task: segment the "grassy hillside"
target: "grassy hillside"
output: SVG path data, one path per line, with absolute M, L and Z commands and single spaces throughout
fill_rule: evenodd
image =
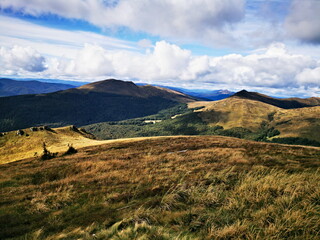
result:
M 281 132 L 281 137 L 300 137 L 307 138 L 315 140 L 320 141 L 320 134 L 319 136 L 320 128 L 320 106 L 316 107 L 312 107 L 296 109 L 284 110 L 278 111 L 274 114 L 272 123 L 271 124 Z
M 256 142 L 224 137 L 178 137 L 138 140 L 134 140 L 84 148 L 75 154 L 46 161 L 32 159 L 0 166 L 0 239 L 169 239 L 318 239 L 320 226 L 320 193 L 319 184 L 320 148 L 289 146 Z
M 318 133 L 320 130 L 320 107 L 312 107 L 286 110 L 252 100 L 236 98 L 229 98 L 224 100 L 213 102 L 195 102 L 189 103 L 189 110 L 183 104 L 163 111 L 159 114 L 140 118 L 116 122 L 105 122 L 84 126 L 87 131 L 92 133 L 100 139 L 113 139 L 131 137 L 162 136 L 181 135 L 217 135 L 230 136 L 252 140 L 263 141 L 278 141 L 282 143 L 303 145 L 320 146 L 320 137 Z M 154 124 L 145 120 L 159 120 Z
M 72 144 L 75 148 L 100 144 L 100 142 L 92 139 L 92 135 L 82 131 L 77 130 L 77 129 L 70 126 L 66 126 L 68 127 L 56 128 L 48 130 L 41 130 L 37 127 L 37 131 L 32 131 L 29 129 L 23 129 L 24 134 L 21 136 L 17 135 L 17 131 L 8 132 L 8 133 L 0 137 L 0 164 L 11 162 L 18 160 L 35 156 L 41 156 L 43 149 L 43 143 L 46 144 L 49 151 L 63 153 L 68 149 L 68 144 Z
M 206 104 L 205 108 L 199 110 L 199 117 L 208 124 L 213 126 L 216 125 L 222 126 L 226 129 L 236 127 L 240 127 L 245 128 L 256 131 L 260 128 L 263 121 L 269 121 L 268 114 L 276 111 L 280 109 L 280 108 L 264 103 L 251 100 L 233 97 L 226 99 L 222 100 L 213 102 Z
M 283 109 L 258 101 L 234 97 L 214 102 L 198 102 L 190 103 L 188 107 L 194 107 L 205 106 L 198 111 L 198 116 L 205 122 L 212 126 L 220 125 L 226 129 L 241 127 L 253 131 L 259 131 L 263 128 L 274 128 L 281 132 L 277 137 L 283 138 L 290 137 L 295 137 L 304 138 L 320 142 L 320 135 L 317 133 L 320 132 L 320 108 L 319 106 L 290 109 Z

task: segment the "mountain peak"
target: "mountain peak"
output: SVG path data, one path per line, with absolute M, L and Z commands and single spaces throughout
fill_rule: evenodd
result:
M 255 92 L 249 92 L 245 90 L 241 90 L 230 97 L 235 97 L 263 102 L 271 105 L 286 109 L 301 108 L 305 107 L 318 106 L 320 105 L 320 99 L 318 98 L 313 98 L 305 99 L 295 98 L 283 99 L 275 98 L 262 94 Z
M 244 90 L 242 90 L 238 92 L 231 96 L 234 97 L 232 96 L 244 97 L 248 97 L 246 96 L 250 95 L 251 92 L 247 92 L 249 91 L 242 89 Z
M 134 83 L 130 81 L 126 81 L 114 79 L 105 79 L 107 80 L 98 81 L 87 84 L 77 88 L 79 89 L 83 89 L 96 90 L 100 92 L 106 90 L 106 87 L 108 91 L 111 88 L 116 88 L 130 86 L 135 86 L 137 87 Z
M 142 86 L 138 86 L 131 81 L 127 81 L 112 79 L 108 79 L 106 80 L 100 81 L 87 84 L 76 89 L 87 92 L 95 92 L 129 96 L 146 98 L 151 97 L 161 97 L 172 100 L 180 102 L 185 102 L 194 101 L 194 99 L 180 92 L 174 91 L 169 89 L 148 85 Z
M 108 80 L 104 80 L 91 83 L 82 86 L 77 89 L 82 90 L 93 92 L 107 93 L 120 95 L 124 95 L 137 96 L 137 97 L 141 96 L 140 89 L 137 85 L 130 81 L 125 81 L 113 79 L 106 79 Z

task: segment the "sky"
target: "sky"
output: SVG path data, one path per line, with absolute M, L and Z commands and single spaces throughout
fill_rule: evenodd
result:
M 0 77 L 72 80 L 76 81 L 91 82 L 111 78 L 133 81 L 137 83 L 146 83 L 193 89 L 225 89 L 236 91 L 244 89 L 281 97 L 297 96 L 302 97 L 320 96 L 320 0 L 66 0 L 0 0 Z

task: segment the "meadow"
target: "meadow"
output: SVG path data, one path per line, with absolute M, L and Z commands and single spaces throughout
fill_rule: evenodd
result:
M 43 161 L 38 158 L 32 158 L 7 164 L 0 165 L 0 239 L 169 239 L 319 239 L 320 229 L 320 190 L 319 185 L 320 149 L 315 147 L 305 147 L 257 142 L 221 136 L 178 136 L 127 140 L 78 149 L 78 153 Z

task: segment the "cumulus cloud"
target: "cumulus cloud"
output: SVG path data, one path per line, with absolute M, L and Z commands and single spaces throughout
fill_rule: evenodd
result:
M 297 75 L 296 79 L 303 85 L 310 85 L 315 87 L 319 87 L 320 85 L 320 66 L 319 67 L 311 69 L 312 68 L 307 68 L 305 69 Z
M 48 67 L 45 71 L 43 58 L 33 50 L 17 47 L 13 50 L 1 48 L 0 54 L 6 63 L 7 71 L 21 69 L 25 71 L 32 71 L 39 70 L 43 71 L 42 76 L 66 79 L 79 79 L 88 81 L 99 80 L 111 77 L 122 79 L 134 79 L 141 82 L 178 86 L 188 86 L 192 88 L 209 88 L 216 89 L 221 87 L 233 90 L 242 89 L 257 90 L 262 91 L 269 88 L 268 92 L 291 95 L 293 90 L 296 95 L 299 91 L 306 93 L 308 88 L 310 95 L 320 91 L 320 61 L 308 56 L 290 53 L 283 43 L 274 43 L 262 52 L 247 55 L 231 54 L 219 57 L 201 56 L 194 56 L 190 51 L 165 41 L 160 41 L 143 53 L 125 50 L 106 49 L 98 45 L 86 44 L 73 59 L 57 58 L 46 58 Z
M 79 52 L 76 58 L 70 62 L 66 69 L 66 73 L 72 74 L 74 71 L 80 75 L 89 76 L 98 76 L 109 75 L 113 73 L 111 63 L 108 58 L 107 52 L 101 47 L 96 45 L 92 45 L 86 44 L 83 50 Z
M 300 84 L 295 77 L 306 68 L 315 68 L 318 64 L 316 61 L 309 57 L 301 55 L 296 55 L 288 53 L 284 45 L 279 43 L 277 44 L 272 44 L 263 54 L 253 54 L 246 56 L 238 55 L 234 54 L 221 57 L 213 58 L 211 63 L 212 73 L 207 75 L 206 78 L 211 79 L 216 82 L 224 82 L 229 84 L 233 84 L 246 86 L 265 87 L 272 87 L 276 88 L 287 87 L 298 87 Z
M 294 0 L 292 4 L 291 10 L 285 22 L 285 26 L 289 33 L 293 36 L 303 41 L 311 43 L 320 44 L 320 20 L 319 16 L 320 10 L 320 0 Z
M 307 56 L 289 53 L 284 44 L 280 43 L 273 44 L 262 53 L 258 54 L 252 54 L 245 56 L 238 54 L 231 54 L 220 57 L 198 56 L 193 56 L 190 51 L 183 49 L 176 45 L 164 41 L 156 42 L 154 47 L 150 49 L 144 54 L 122 50 L 122 51 L 107 50 L 95 45 L 91 45 L 87 44 L 79 53 L 77 58 L 67 62 L 61 63 L 62 68 L 55 70 L 63 74 L 73 74 L 81 76 L 111 76 L 128 79 L 138 79 L 145 82 L 172 82 L 177 85 L 192 82 L 198 84 L 222 84 L 230 86 L 264 87 L 275 88 L 287 88 L 310 87 L 319 86 L 320 76 L 319 72 L 320 62 L 312 58 Z
M 54 14 L 68 18 L 81 19 L 102 27 L 125 26 L 137 31 L 142 31 L 160 36 L 175 38 L 188 38 L 208 41 L 214 41 L 221 44 L 229 40 L 225 27 L 233 23 L 240 21 L 244 16 L 245 0 L 199 0 L 195 1 L 191 0 L 122 0 L 116 1 L 86 0 L 79 1 L 77 0 L 57 0 L 53 1 L 49 0 L 30 0 L 26 1 L 20 0 L 0 0 L 0 7 L 4 9 L 9 8 L 17 11 L 36 16 L 44 14 Z
M 14 72 L 16 71 L 39 72 L 43 72 L 46 68 L 45 62 L 45 58 L 42 56 L 35 50 L 30 47 L 13 46 L 15 47 L 11 48 L 0 47 L 0 64 L 3 72 L 4 71 Z

